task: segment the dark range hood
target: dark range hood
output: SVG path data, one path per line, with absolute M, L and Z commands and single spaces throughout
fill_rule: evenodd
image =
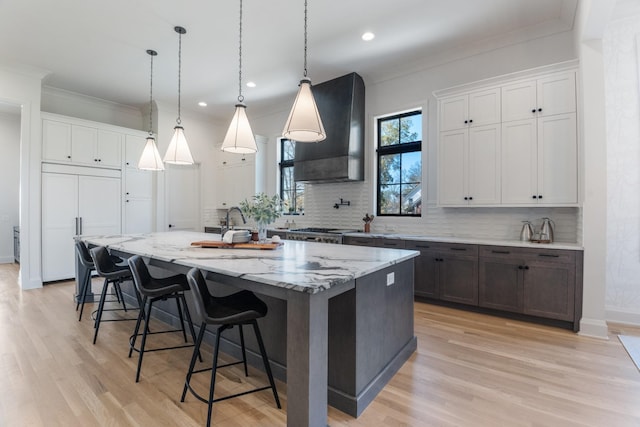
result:
M 294 174 L 295 181 L 310 183 L 320 183 L 354 181 L 364 181 L 364 139 L 365 107 L 364 103 L 365 89 L 362 77 L 355 73 L 351 73 L 344 76 L 313 86 L 313 92 L 327 136 L 326 140 L 316 143 L 297 143 L 295 147 Z

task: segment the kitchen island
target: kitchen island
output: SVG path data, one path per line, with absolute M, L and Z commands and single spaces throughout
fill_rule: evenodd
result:
M 87 244 L 105 246 L 123 256 L 136 254 L 147 258 L 150 264 L 170 271 L 185 272 L 193 266 L 205 271 L 211 289 L 218 283 L 255 292 L 261 296 L 283 302 L 286 340 L 287 426 L 327 426 L 327 403 L 357 417 L 415 350 L 417 345 L 413 330 L 413 260 L 419 253 L 415 251 L 334 245 L 318 243 L 286 241 L 284 245 L 274 250 L 212 249 L 193 247 L 190 242 L 220 238 L 211 234 L 178 231 L 137 235 L 82 237 Z M 267 336 L 285 335 L 284 330 L 266 331 Z

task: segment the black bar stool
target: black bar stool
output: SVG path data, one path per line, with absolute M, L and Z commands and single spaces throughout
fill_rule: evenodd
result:
M 134 332 L 130 339 L 129 358 L 133 351 L 139 352 L 139 357 L 136 375 L 136 383 L 139 379 L 144 352 L 167 350 L 191 347 L 195 345 L 196 337 L 189 311 L 183 292 L 190 289 L 184 274 L 180 274 L 164 278 L 156 278 L 152 277 L 142 258 L 136 255 L 128 259 L 128 263 L 131 270 L 137 291 L 142 297 L 142 304 Z M 154 302 L 168 299 L 175 299 L 176 301 L 179 319 L 181 323 L 181 329 L 174 329 L 149 332 L 149 325 L 151 317 L 151 310 Z M 194 344 L 149 349 L 145 348 L 147 335 L 176 332 L 182 332 L 185 343 L 188 343 L 183 316 L 183 308 L 192 339 Z M 135 348 L 136 340 L 139 335 L 142 336 L 140 348 Z M 145 326 L 142 334 L 138 334 L 142 320 L 145 320 Z
M 210 294 L 204 278 L 199 269 L 193 268 L 187 274 L 187 279 L 193 295 L 197 312 L 202 321 L 186 379 L 181 399 L 183 403 L 188 389 L 199 400 L 208 404 L 207 426 L 211 425 L 212 407 L 214 402 L 228 399 L 268 389 L 272 390 L 277 407 L 281 407 L 267 355 L 256 319 L 266 316 L 268 310 L 266 304 L 251 292 L 246 290 L 222 297 L 215 297 Z M 235 394 L 214 399 L 216 369 L 243 363 L 246 377 L 248 376 L 246 358 L 246 354 L 242 326 L 252 324 L 257 339 L 265 369 L 270 385 Z M 243 360 L 217 366 L 221 333 L 225 330 L 237 325 L 240 329 L 240 335 Z M 218 325 L 212 367 L 198 370 L 194 370 L 197 356 L 199 352 L 207 325 Z M 202 397 L 191 386 L 190 381 L 193 374 L 207 371 L 212 370 L 208 400 Z
M 95 270 L 94 263 L 88 248 L 83 241 L 76 240 L 75 245 L 75 249 L 78 260 L 84 267 L 86 276 L 81 278 L 79 293 L 77 297 L 76 312 L 80 307 L 80 311 L 78 320 L 81 321 L 86 300 L 91 289 L 91 272 Z M 118 303 L 120 303 L 122 294 L 118 284 L 114 284 L 118 287 L 118 291 L 113 294 L 116 298 Z M 117 264 L 124 262 L 122 258 L 110 254 L 110 256 L 113 262 Z M 124 305 L 123 309 L 127 307 Z
M 123 321 L 136 320 L 133 318 L 102 319 L 103 311 L 115 311 L 122 310 L 127 311 L 120 285 L 123 281 L 132 280 L 131 271 L 127 265 L 119 265 L 114 262 L 114 257 L 111 256 L 105 247 L 93 247 L 89 251 L 93 260 L 94 266 L 97 274 L 105 279 L 102 290 L 94 325 L 95 331 L 94 333 L 93 344 L 97 343 L 96 342 L 101 321 Z M 109 284 L 112 284 L 114 293 L 123 306 L 121 309 L 105 309 L 104 306 L 107 301 L 108 290 Z M 139 295 L 135 292 L 139 305 L 140 307 Z

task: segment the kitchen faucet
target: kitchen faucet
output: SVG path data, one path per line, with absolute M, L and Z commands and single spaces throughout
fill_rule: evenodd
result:
M 225 233 L 231 229 L 230 224 L 230 220 L 229 216 L 231 211 L 236 210 L 240 213 L 243 223 L 246 224 L 246 220 L 244 215 L 242 211 L 239 207 L 235 206 L 234 206 L 230 208 L 229 208 L 226 213 L 226 221 L 225 225 L 221 227 L 221 237 L 223 237 Z

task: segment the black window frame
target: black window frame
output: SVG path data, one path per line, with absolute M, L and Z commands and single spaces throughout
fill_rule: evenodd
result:
M 398 213 L 381 213 L 381 181 L 380 177 L 381 169 L 381 162 L 382 156 L 388 155 L 401 154 L 416 152 L 422 153 L 422 140 L 404 143 L 382 146 L 381 129 L 382 123 L 391 120 L 396 119 L 400 120 L 405 117 L 420 115 L 422 120 L 424 120 L 423 111 L 420 109 L 410 111 L 381 117 L 377 118 L 376 124 L 377 134 L 377 146 L 376 150 L 377 160 L 376 187 L 377 196 L 376 201 L 376 214 L 381 217 L 402 217 L 413 218 L 422 216 L 422 212 L 411 214 L 402 213 L 402 192 L 400 192 L 400 198 L 399 203 L 400 209 Z M 420 182 L 421 190 L 424 190 L 422 177 L 425 173 L 422 173 Z M 421 160 L 421 171 L 423 165 Z M 400 181 L 400 185 L 404 184 Z
M 280 175 L 279 180 L 280 185 L 279 194 L 282 201 L 286 200 L 284 196 L 285 190 L 284 179 L 285 175 L 283 170 L 290 167 L 293 171 L 295 160 L 295 153 L 293 158 L 289 159 L 284 159 L 285 153 L 285 148 L 284 146 L 286 142 L 290 142 L 294 144 L 294 149 L 295 147 L 296 141 L 285 138 L 280 138 L 280 152 L 279 171 Z M 296 187 L 295 192 L 296 197 L 293 197 L 293 212 L 283 210 L 283 215 L 304 215 L 304 207 L 303 205 L 301 213 L 296 205 L 297 196 L 298 192 L 297 183 L 293 183 Z M 304 197 L 304 190 L 302 190 L 303 194 Z

